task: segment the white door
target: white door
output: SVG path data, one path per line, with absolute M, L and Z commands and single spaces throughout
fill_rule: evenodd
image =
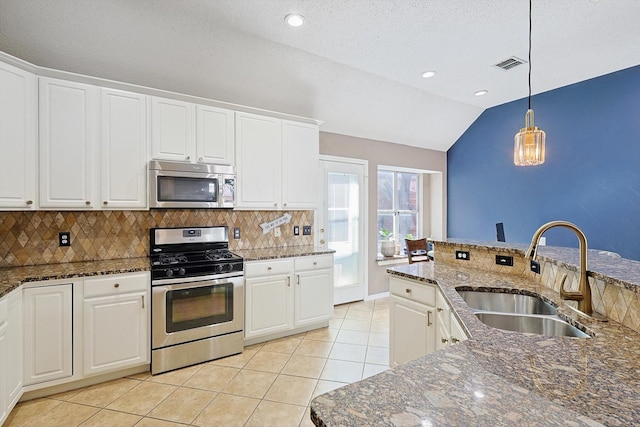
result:
M 321 168 L 323 199 L 323 207 L 319 212 L 318 243 L 322 247 L 335 250 L 334 259 L 334 305 L 365 299 L 366 293 L 365 276 L 366 244 L 364 231 L 366 227 L 366 180 L 367 162 L 363 160 L 321 156 Z

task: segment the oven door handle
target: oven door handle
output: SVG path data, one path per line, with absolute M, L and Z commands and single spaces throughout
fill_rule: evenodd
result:
M 223 284 L 234 283 L 233 281 L 226 279 L 220 279 L 218 280 L 208 280 L 200 282 L 179 283 L 173 284 L 169 284 L 160 286 L 156 286 L 155 289 L 166 291 L 171 291 L 189 289 L 195 289 L 203 287 L 209 287 L 213 285 L 219 285 Z
M 229 281 L 234 278 L 240 278 L 242 279 L 244 275 L 243 272 L 234 272 L 232 273 L 221 274 L 183 278 L 176 278 L 166 279 L 152 280 L 151 286 L 182 284 L 197 282 L 202 282 L 206 281 L 210 283 L 224 283 Z

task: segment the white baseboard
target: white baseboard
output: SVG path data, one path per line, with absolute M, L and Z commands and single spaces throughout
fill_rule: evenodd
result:
M 390 293 L 388 291 L 386 292 L 379 293 L 377 294 L 369 295 L 365 297 L 365 301 L 374 300 L 390 297 Z

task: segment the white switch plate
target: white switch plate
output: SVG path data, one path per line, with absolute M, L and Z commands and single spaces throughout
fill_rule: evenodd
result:
M 274 227 L 274 236 L 277 237 L 281 237 L 281 232 L 280 227 L 276 227 L 275 229 Z
M 540 237 L 539 244 L 539 246 L 545 246 L 546 244 L 546 237 Z

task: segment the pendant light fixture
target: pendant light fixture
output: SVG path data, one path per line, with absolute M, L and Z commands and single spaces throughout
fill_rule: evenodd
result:
M 528 98 L 528 109 L 525 116 L 525 127 L 520 130 L 515 136 L 514 141 L 514 162 L 516 166 L 533 166 L 543 164 L 545 160 L 545 132 L 534 125 L 534 112 L 531 108 L 531 44 L 532 22 L 531 16 L 532 6 L 532 0 L 529 0 L 529 60 L 528 83 L 529 87 Z

